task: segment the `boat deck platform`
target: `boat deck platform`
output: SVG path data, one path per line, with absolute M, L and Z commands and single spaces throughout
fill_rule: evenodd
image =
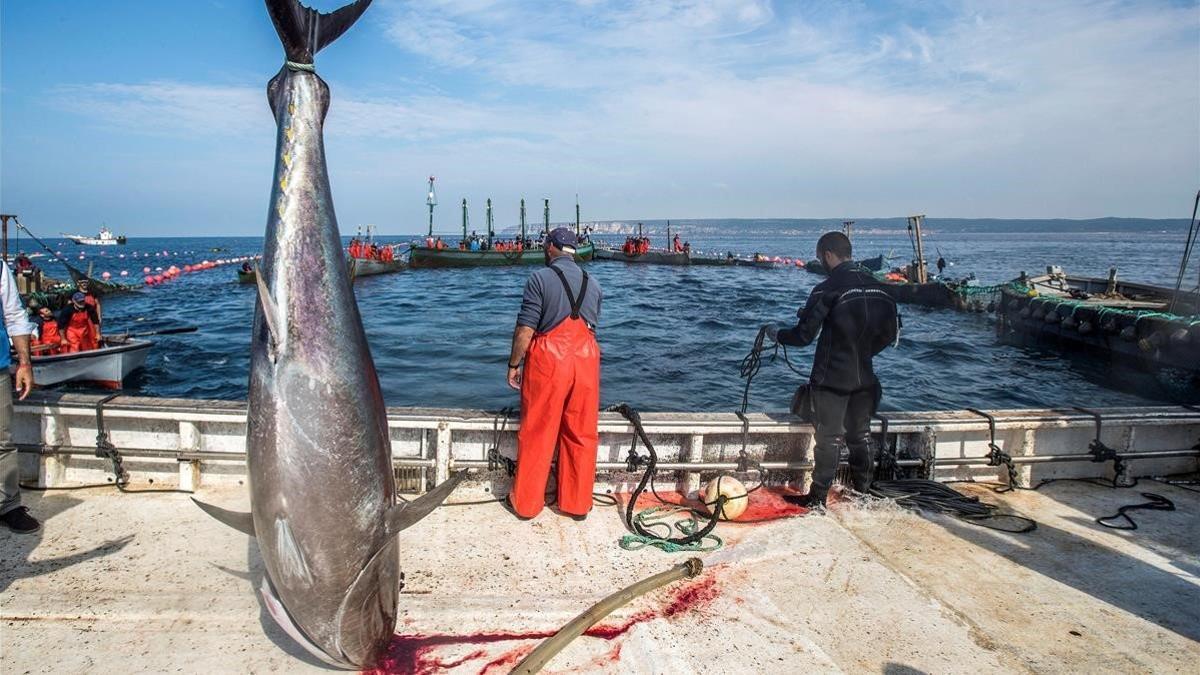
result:
M 772 492 L 759 491 L 752 506 L 765 522 L 720 525 L 726 548 L 706 555 L 704 574 L 632 601 L 552 660 L 546 672 L 694 673 L 770 672 L 937 673 L 1044 672 L 1195 672 L 1200 650 L 1200 493 L 1143 479 L 1134 489 L 1109 489 L 1073 481 L 998 495 L 980 484 L 957 487 L 1037 519 L 1038 530 L 1023 535 L 991 531 L 940 515 L 916 515 L 883 502 L 839 500 L 825 514 L 793 515 Z M 25 505 L 45 523 L 42 532 L 20 537 L 0 528 L 0 673 L 164 672 L 313 672 L 325 670 L 289 641 L 267 616 L 253 591 L 264 570 L 254 540 L 211 520 L 182 493 L 121 494 L 111 487 L 85 490 L 24 492 Z M 585 522 L 576 522 L 549 509 L 530 522 L 520 522 L 494 503 L 441 508 L 401 535 L 402 567 L 406 573 L 396 637 L 382 672 L 505 673 L 543 638 L 608 593 L 685 560 L 686 554 L 624 550 L 616 544 L 625 527 L 613 506 L 598 506 Z M 1106 530 L 1092 520 L 1142 499 L 1142 490 L 1169 497 L 1177 511 L 1134 511 L 1137 531 Z M 216 483 L 199 489 L 197 497 L 231 508 L 245 508 L 245 487 Z M 483 496 L 468 490 L 451 498 L 459 502 Z

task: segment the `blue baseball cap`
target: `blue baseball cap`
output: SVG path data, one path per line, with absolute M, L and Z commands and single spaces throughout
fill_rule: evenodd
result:
M 72 301 L 76 303 L 83 303 L 86 299 L 86 295 L 81 292 L 75 292 L 72 296 Z
M 578 240 L 574 232 L 562 226 L 551 231 L 548 240 L 552 244 L 557 248 L 564 250 L 570 248 L 573 253 Z

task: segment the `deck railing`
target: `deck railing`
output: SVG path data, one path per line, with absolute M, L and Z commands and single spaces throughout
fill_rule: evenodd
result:
M 1046 478 L 1102 476 L 1124 480 L 1136 475 L 1162 475 L 1200 469 L 1200 409 L 1171 406 L 1085 410 L 1032 409 L 985 411 L 886 412 L 872 423 L 876 445 L 909 473 L 944 479 L 1007 480 L 1009 460 L 1020 483 L 1026 486 Z M 22 479 L 48 487 L 113 480 L 111 460 L 97 456 L 98 409 L 102 410 L 103 430 L 134 482 L 152 482 L 194 490 L 203 482 L 236 482 L 245 480 L 246 405 L 240 402 L 119 396 L 110 400 L 94 395 L 38 393 L 15 405 L 14 441 L 22 452 Z M 774 479 L 801 482 L 811 467 L 813 428 L 787 413 L 752 413 L 743 419 L 733 413 L 642 413 L 645 430 L 656 446 L 664 484 L 673 471 L 678 490 L 697 490 L 705 474 L 766 469 Z M 489 456 L 489 449 L 514 459 L 518 418 L 481 410 L 391 408 L 388 420 L 394 464 L 406 490 L 421 491 L 446 479 L 454 469 L 471 469 L 488 490 L 508 481 Z M 599 485 L 614 490 L 637 478 L 625 462 L 634 436 L 630 423 L 615 413 L 600 414 Z

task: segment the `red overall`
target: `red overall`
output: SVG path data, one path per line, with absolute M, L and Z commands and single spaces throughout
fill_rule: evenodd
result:
M 562 272 L 552 267 L 562 281 L 572 308 L 571 315 L 549 331 L 535 336 L 526 355 L 521 390 L 521 425 L 518 435 L 517 469 L 509 499 L 515 512 L 522 517 L 534 517 L 544 506 L 550 465 L 557 444 L 558 454 L 557 494 L 559 510 L 569 515 L 585 515 L 591 510 L 598 442 L 600 351 L 593 332 L 578 313 L 587 290 L 588 278 L 584 272 L 578 299 L 574 297 Z
M 38 350 L 37 354 L 42 355 L 53 355 L 59 353 L 60 345 L 62 338 L 58 329 L 58 325 L 54 319 L 43 321 L 38 339 L 36 345 L 50 345 L 49 349 Z
M 93 325 L 87 311 L 76 311 L 72 315 L 67 325 L 65 335 L 67 343 L 63 352 L 70 353 L 97 349 Z

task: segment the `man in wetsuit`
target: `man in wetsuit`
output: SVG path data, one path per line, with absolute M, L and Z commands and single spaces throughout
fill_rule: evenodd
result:
M 573 260 L 577 244 L 576 234 L 565 227 L 551 231 L 544 250 L 547 267 L 533 273 L 526 284 L 514 332 L 507 373 L 508 384 L 521 392 L 521 423 L 518 435 L 517 468 L 506 506 L 521 519 L 533 518 L 543 509 L 551 459 L 558 447 L 557 504 L 562 513 L 582 521 L 591 509 L 597 451 L 600 371 L 600 352 L 594 333 L 599 317 L 602 294 L 600 287 Z
M 807 494 L 784 497 L 789 501 L 811 507 L 824 505 L 838 466 L 841 440 L 849 450 L 853 489 L 865 493 L 872 482 L 873 471 L 869 432 L 869 424 L 882 395 L 882 388 L 874 373 L 872 357 L 896 340 L 900 326 L 895 302 L 872 275 L 853 262 L 850 240 L 841 232 L 828 232 L 817 243 L 817 257 L 829 272 L 828 278 L 814 288 L 800 312 L 797 326 L 780 330 L 774 323 L 766 325 L 767 337 L 785 345 L 806 346 L 819 337 L 813 361 L 810 382 L 815 438 L 814 466 L 811 488 Z

